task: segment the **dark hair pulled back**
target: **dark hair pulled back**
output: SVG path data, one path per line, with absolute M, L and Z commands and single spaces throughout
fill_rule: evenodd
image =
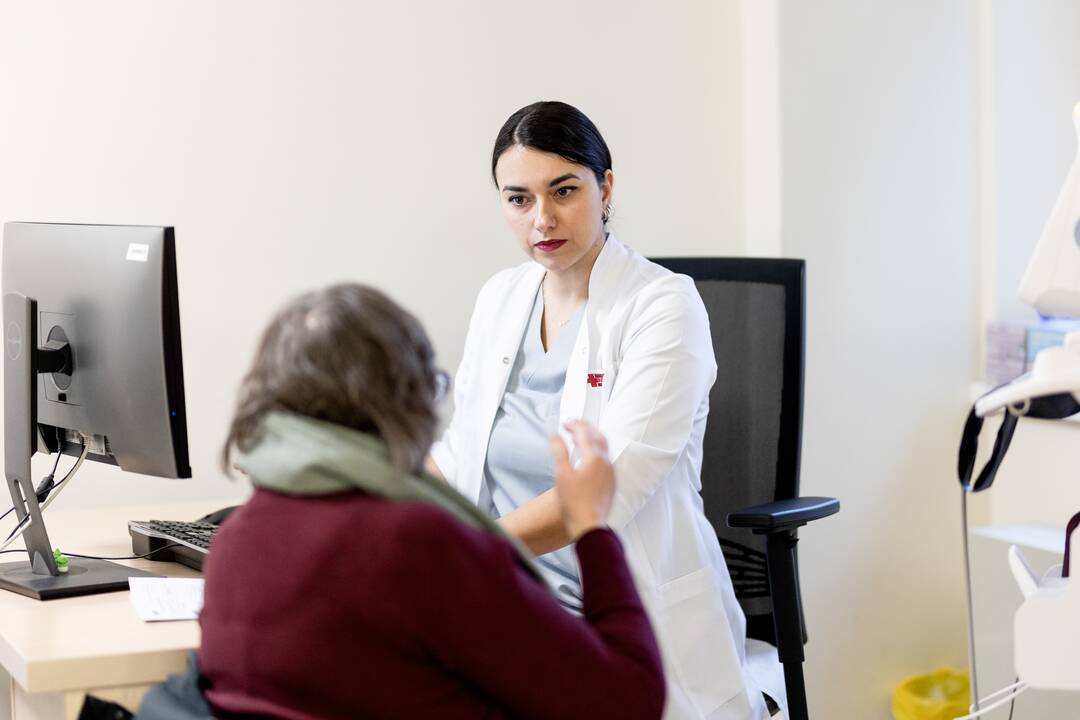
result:
M 590 168 L 601 185 L 604 181 L 606 171 L 612 169 L 612 159 L 607 145 L 597 128 L 589 118 L 576 108 L 566 103 L 555 101 L 540 101 L 522 108 L 509 117 L 500 130 L 496 139 L 492 156 L 491 169 L 493 182 L 497 185 L 495 170 L 499 157 L 512 146 L 519 145 L 559 155 L 569 161 Z

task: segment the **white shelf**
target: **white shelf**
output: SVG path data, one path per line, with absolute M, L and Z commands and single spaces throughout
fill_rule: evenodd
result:
M 1034 549 L 1049 553 L 1064 554 L 1064 533 L 1062 528 L 1039 524 L 1014 524 L 1003 526 L 989 526 L 974 528 L 970 531 L 972 535 L 983 537 L 999 541 L 1007 545 L 1016 545 L 1025 549 Z

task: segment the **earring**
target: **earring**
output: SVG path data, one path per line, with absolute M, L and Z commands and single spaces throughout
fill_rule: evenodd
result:
M 613 206 L 610 204 L 603 209 L 601 217 L 602 223 L 607 224 L 609 221 L 613 212 Z

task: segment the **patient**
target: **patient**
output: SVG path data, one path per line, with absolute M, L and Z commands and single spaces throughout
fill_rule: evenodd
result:
M 585 604 L 581 618 L 564 610 L 540 578 L 529 556 L 488 518 L 446 484 L 423 474 L 421 466 L 436 432 L 440 379 L 429 342 L 418 321 L 377 290 L 358 285 L 338 285 L 294 300 L 268 326 L 243 385 L 224 452 L 224 463 L 241 469 L 256 487 L 253 497 L 220 527 L 207 563 L 200 657 L 209 700 L 218 716 L 263 715 L 284 718 L 659 718 L 665 701 L 659 652 L 615 535 L 605 525 L 615 484 L 604 439 L 583 422 L 570 426 L 582 460 L 572 469 L 562 440 L 552 439 L 562 516 L 581 565 Z

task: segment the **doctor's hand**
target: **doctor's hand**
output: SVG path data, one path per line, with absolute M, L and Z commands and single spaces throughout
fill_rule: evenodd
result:
M 604 526 L 611 509 L 615 483 L 613 468 L 607 457 L 607 441 L 591 424 L 580 420 L 567 423 L 565 427 L 572 434 L 581 459 L 575 468 L 571 466 L 568 451 L 563 441 L 557 434 L 550 437 L 550 446 L 554 461 L 554 481 L 563 523 L 571 542 L 576 542 L 583 534 L 595 528 Z

